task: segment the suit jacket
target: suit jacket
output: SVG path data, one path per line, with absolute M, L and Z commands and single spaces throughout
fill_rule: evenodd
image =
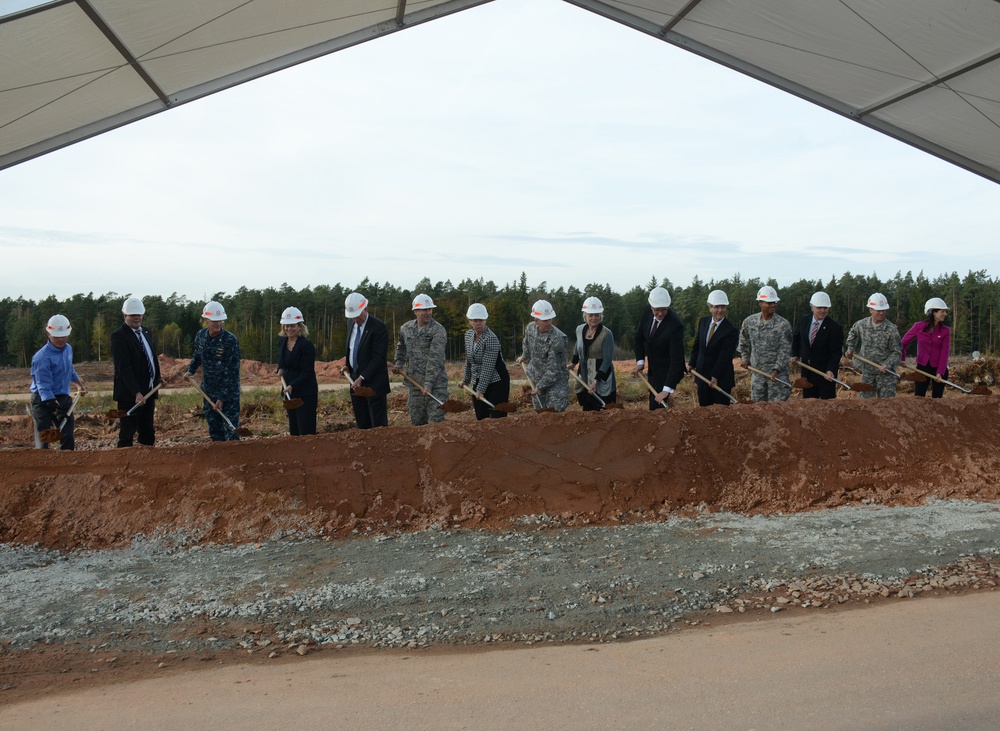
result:
M 357 374 L 351 368 L 351 338 L 355 325 L 352 321 L 348 328 L 345 365 L 355 380 L 359 375 L 364 378 L 363 385 L 372 388 L 379 395 L 387 395 L 390 390 L 387 361 L 389 341 L 388 330 L 382 321 L 369 314 L 357 350 Z
M 705 344 L 713 317 L 709 315 L 700 319 L 689 362 L 692 367 L 705 377 L 709 379 L 715 378 L 719 387 L 730 393 L 735 385 L 735 378 L 733 362 L 738 344 L 739 333 L 738 328 L 725 317 L 718 325 L 711 341 Z
M 801 316 L 793 329 L 792 356 L 797 357 L 803 362 L 824 372 L 831 371 L 836 377 L 843 351 L 844 339 L 843 327 L 829 316 L 823 319 L 812 346 L 809 342 L 809 332 L 811 328 L 812 313 Z M 802 375 L 813 375 L 807 372 Z
M 113 386 L 113 398 L 120 403 L 134 404 L 136 392 L 144 394 L 151 390 L 149 384 L 149 374 L 146 355 L 143 347 L 135 333 L 127 324 L 123 324 L 111 334 L 110 341 L 111 355 L 114 367 Z M 142 326 L 141 331 L 149 345 L 153 356 L 154 377 L 153 384 L 159 383 L 161 377 L 156 348 L 149 328 Z M 157 398 L 158 392 L 150 398 Z
M 286 383 L 292 388 L 292 397 L 312 396 L 318 394 L 318 385 L 315 370 L 315 347 L 308 339 L 302 336 L 298 337 L 292 350 L 288 351 L 286 346 L 287 336 L 282 336 L 279 340 L 278 363 L 278 369 L 283 370 Z
M 668 311 L 651 340 L 649 335 L 654 317 L 651 306 L 647 305 L 643 311 L 635 338 L 635 360 L 647 360 L 648 379 L 655 390 L 660 391 L 665 386 L 675 390 L 685 371 L 683 324 L 678 315 L 672 309 Z

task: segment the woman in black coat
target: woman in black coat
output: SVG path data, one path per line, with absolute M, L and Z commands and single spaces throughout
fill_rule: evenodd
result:
M 282 335 L 279 341 L 279 348 L 277 372 L 285 381 L 284 395 L 289 399 L 301 399 L 304 404 L 298 408 L 287 410 L 290 434 L 295 436 L 316 434 L 316 428 L 318 397 L 318 386 L 315 370 L 315 348 L 307 338 L 308 332 L 301 311 L 294 307 L 289 307 L 282 314 L 280 322 L 282 326 Z

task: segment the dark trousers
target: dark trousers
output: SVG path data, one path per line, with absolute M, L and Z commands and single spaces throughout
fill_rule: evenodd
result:
M 53 427 L 58 428 L 59 424 L 55 422 L 52 412 L 42 404 L 41 398 L 37 393 L 33 393 L 30 402 L 31 414 L 35 424 L 35 430 L 39 433 Z M 62 431 L 60 443 L 60 450 L 74 450 L 75 446 L 74 433 L 74 417 L 70 414 Z M 63 394 L 55 397 L 60 408 L 65 412 L 71 407 L 72 401 L 71 396 Z M 50 445 L 41 441 L 41 449 L 48 449 Z
M 383 394 L 378 394 L 370 398 L 354 396 L 352 392 L 351 401 L 352 407 L 358 429 L 365 429 L 388 426 L 387 411 L 387 396 Z
M 286 412 L 288 420 L 290 436 L 316 435 L 317 421 L 318 393 L 307 396 L 300 396 L 304 404 L 296 409 L 291 409 Z
M 154 416 L 156 401 L 152 399 L 136 409 L 130 416 L 123 417 L 120 421 L 118 442 L 117 447 L 121 448 L 133 446 L 135 436 L 138 432 L 138 442 L 143 445 L 153 446 L 155 441 Z M 135 402 L 118 402 L 118 410 L 127 411 L 135 406 Z
M 209 431 L 210 441 L 237 441 L 241 438 L 207 402 L 204 405 L 204 412 Z M 224 401 L 222 411 L 233 425 L 235 427 L 239 427 L 240 404 L 238 399 L 234 401 Z
M 501 380 L 488 386 L 483 396 L 494 405 L 507 402 L 509 401 L 510 382 L 508 374 L 506 371 L 500 373 Z M 489 418 L 503 418 L 507 416 L 506 412 L 495 411 L 478 399 L 473 399 L 473 406 L 477 421 Z
M 929 379 L 922 382 L 915 382 L 914 387 L 914 395 L 918 397 L 924 397 L 930 384 L 932 391 L 932 398 L 942 398 L 946 385 Z M 936 371 L 931 365 L 921 365 L 917 364 L 917 369 L 925 373 L 932 375 L 937 375 Z M 947 381 L 948 376 L 948 369 L 940 376 Z
M 817 374 L 801 369 L 804 371 L 803 375 L 809 382 L 813 384 L 812 388 L 807 388 L 802 390 L 803 398 L 836 399 L 836 383 L 827 380 Z

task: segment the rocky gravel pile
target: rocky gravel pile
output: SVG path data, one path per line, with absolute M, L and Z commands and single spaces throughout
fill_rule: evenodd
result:
M 0 652 L 20 652 L 43 646 L 82 643 L 94 649 L 194 652 L 238 648 L 275 657 L 289 653 L 305 654 L 315 647 L 418 647 L 488 643 L 601 642 L 659 634 L 681 626 L 718 621 L 726 615 L 822 610 L 877 601 L 907 600 L 958 591 L 994 590 L 1000 577 L 1000 505 L 970 501 L 934 501 L 920 507 L 859 506 L 790 515 L 754 516 L 709 512 L 652 524 L 553 529 L 546 515 L 523 519 L 516 530 L 500 532 L 439 529 L 336 540 L 281 534 L 265 542 L 237 546 L 201 544 L 199 535 L 176 534 L 137 540 L 125 549 L 63 552 L 13 545 L 0 545 Z

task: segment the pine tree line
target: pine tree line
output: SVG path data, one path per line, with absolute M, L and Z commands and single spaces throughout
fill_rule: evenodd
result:
M 980 270 L 960 278 L 956 272 L 929 279 L 923 274 L 899 273 L 890 280 L 848 273 L 828 281 L 804 279 L 780 288 L 775 280 L 731 278 L 705 282 L 696 277 L 686 288 L 655 277 L 620 294 L 604 283 L 550 289 L 545 281 L 531 286 L 523 273 L 517 281 L 500 286 L 483 278 L 433 283 L 426 277 L 410 289 L 365 280 L 350 288 L 338 284 L 298 290 L 287 285 L 261 290 L 241 288 L 232 294 L 218 293 L 211 297 L 223 303 L 229 317 L 226 327 L 240 339 L 242 357 L 274 363 L 279 333 L 278 319 L 283 308 L 294 305 L 303 311 L 319 360 L 335 360 L 343 356 L 348 321 L 344 317 L 344 298 L 352 291 L 362 292 L 369 300 L 371 313 L 385 321 L 392 333 L 412 317 L 411 302 L 416 293 L 428 293 L 437 304 L 436 317 L 449 333 L 449 359 L 463 358 L 466 308 L 478 301 L 488 306 L 490 327 L 501 339 L 505 358 L 512 359 L 520 352 L 523 328 L 530 320 L 530 307 L 536 299 L 547 299 L 559 315 L 557 325 L 570 336 L 582 320 L 581 305 L 586 296 L 599 296 L 605 307 L 605 325 L 613 331 L 622 358 L 629 358 L 635 329 L 651 287 L 662 285 L 671 292 L 674 308 L 686 324 L 689 347 L 699 317 L 707 313 L 706 297 L 713 288 L 726 291 L 730 300 L 729 317 L 735 324 L 758 310 L 755 300 L 757 290 L 766 283 L 778 289 L 781 302 L 777 311 L 791 321 L 809 310 L 808 299 L 817 290 L 827 291 L 832 301 L 831 316 L 846 326 L 867 315 L 866 300 L 874 292 L 883 292 L 890 301 L 889 317 L 903 332 L 915 321 L 923 318 L 923 304 L 929 297 L 943 297 L 950 307 L 953 353 L 995 352 L 1000 338 L 1000 322 L 993 316 L 1000 300 L 1000 282 Z M 44 325 L 52 313 L 67 315 L 73 327 L 71 341 L 77 361 L 109 360 L 109 334 L 122 323 L 121 305 L 127 294 L 111 292 L 99 296 L 78 294 L 62 301 L 52 295 L 38 302 L 21 298 L 0 300 L 0 362 L 8 366 L 27 367 L 34 352 L 45 342 Z M 202 303 L 174 293 L 168 297 L 145 296 L 145 324 L 151 328 L 161 353 L 174 357 L 189 357 L 195 333 L 200 329 Z

